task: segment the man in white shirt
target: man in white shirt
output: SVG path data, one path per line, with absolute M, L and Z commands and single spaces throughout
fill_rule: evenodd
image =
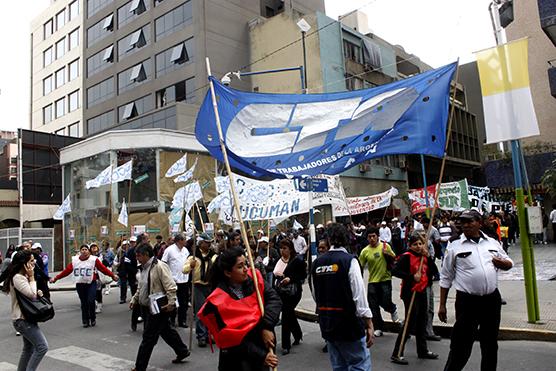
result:
M 552 224 L 553 234 L 553 242 L 556 243 L 556 204 L 553 204 L 552 207 L 553 210 L 551 212 L 549 216 L 550 223 Z
M 386 221 L 382 221 L 381 226 L 379 230 L 379 236 L 380 240 L 389 244 L 391 244 L 392 236 L 391 230 L 388 226 Z
M 293 237 L 292 241 L 294 245 L 295 250 L 298 256 L 299 255 L 304 256 L 308 249 L 308 247 L 307 243 L 304 238 L 300 234 L 299 236 L 299 232 L 295 230 L 293 233 Z
M 182 272 L 185 263 L 189 255 L 189 250 L 185 247 L 186 241 L 185 235 L 180 233 L 174 237 L 174 244 L 166 248 L 161 260 L 168 264 L 174 280 L 177 286 L 177 300 L 179 305 L 177 309 L 178 326 L 186 328 L 187 327 L 187 313 L 189 298 L 189 275 Z M 176 311 L 174 311 L 170 317 L 171 321 L 175 323 Z
M 497 273 L 499 269 L 508 270 L 513 266 L 513 262 L 502 248 L 500 244 L 480 231 L 481 223 L 481 215 L 475 210 L 469 210 L 463 211 L 459 218 L 462 224 L 463 235 L 448 245 L 442 267 L 440 285 L 440 304 L 438 312 L 439 319 L 443 322 L 447 322 L 446 302 L 449 290 L 452 285 L 456 288 L 456 321 L 453 328 L 449 355 L 444 371 L 458 371 L 464 368 L 471 354 L 475 334 L 478 330 L 482 353 L 481 370 L 496 370 L 498 346 L 497 342 L 501 313 L 501 297 L 497 287 Z

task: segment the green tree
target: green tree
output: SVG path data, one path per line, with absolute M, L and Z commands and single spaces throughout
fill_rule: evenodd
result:
M 541 179 L 542 186 L 547 189 L 548 192 L 553 198 L 556 197 L 556 159 L 554 159 L 551 166 L 545 172 L 542 178 Z

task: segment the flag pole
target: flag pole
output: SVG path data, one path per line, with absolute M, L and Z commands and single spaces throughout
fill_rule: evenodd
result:
M 538 294 L 536 286 L 536 277 L 534 274 L 534 259 L 530 236 L 527 229 L 525 209 L 524 194 L 522 179 L 522 171 L 526 171 L 520 160 L 522 155 L 519 140 L 515 139 L 510 141 L 511 145 L 513 170 L 514 172 L 515 192 L 522 257 L 528 320 L 529 323 L 534 323 L 540 319 L 538 299 Z M 497 45 L 503 45 L 505 41 L 505 34 L 501 26 L 498 3 L 494 0 L 489 7 L 493 29 Z
M 224 161 L 230 182 L 230 190 L 232 194 L 234 202 L 233 206 L 237 215 L 239 221 L 241 233 L 245 246 L 249 247 L 249 241 L 247 235 L 246 229 L 239 206 L 239 199 L 235 187 L 232 170 L 229 161 L 226 147 L 224 141 L 216 98 L 213 82 L 209 80 L 210 89 L 216 124 L 218 130 L 220 146 L 223 154 Z M 264 314 L 264 307 L 258 285 L 258 279 L 254 265 L 251 249 L 246 248 L 255 286 L 258 304 L 262 314 Z M 211 76 L 210 62 L 208 56 L 206 59 L 207 74 Z
M 430 217 L 430 213 L 429 206 L 430 208 L 429 202 L 429 198 L 427 186 L 426 172 L 425 168 L 425 164 L 424 155 L 420 154 L 421 165 L 422 171 L 422 175 L 424 187 L 425 196 L 426 204 L 426 213 L 427 217 Z
M 447 129 L 445 146 L 441 164 L 439 178 L 435 190 L 433 209 L 430 217 L 431 219 L 425 235 L 425 243 L 427 247 L 430 233 L 432 228 L 435 214 L 438 206 L 439 191 L 443 179 L 446 160 L 449 145 L 451 137 L 451 131 L 455 109 L 455 97 L 457 90 L 457 83 L 459 75 L 459 58 L 458 58 L 454 81 L 454 90 L 452 94 L 452 101 L 450 109 L 450 114 Z M 415 301 L 416 291 L 413 291 L 408 312 L 404 321 L 404 326 L 402 334 L 402 340 L 397 356 L 401 358 L 405 345 L 405 341 L 403 341 L 406 335 L 411 314 L 411 310 Z M 421 256 L 419 270 L 420 271 L 425 258 L 424 256 Z
M 131 237 L 132 234 L 131 223 L 129 223 L 130 218 L 129 218 L 131 211 L 131 197 L 132 179 L 129 179 L 128 198 L 128 205 L 127 209 L 128 217 L 128 224 L 130 227 L 130 233 L 129 237 Z
M 239 205 L 239 199 L 236 190 L 232 172 L 228 157 L 227 151 L 224 140 L 215 93 L 214 85 L 211 79 L 209 80 L 210 90 L 215 119 L 218 132 L 220 145 L 224 161 L 230 182 L 230 188 L 234 201 L 234 207 L 240 225 L 242 238 L 247 251 L 247 254 L 254 282 L 255 289 L 259 308 L 261 312 L 261 315 L 264 315 L 264 305 L 262 299 L 262 294 L 259 289 L 258 278 L 251 250 L 249 247 L 249 242 L 246 230 Z M 211 71 L 209 58 L 206 57 L 207 76 L 211 76 Z M 272 347 L 269 351 L 272 354 L 274 354 Z
M 189 349 L 192 349 L 193 330 L 194 324 L 194 320 L 196 315 L 195 310 L 195 304 L 194 297 L 195 288 L 193 280 L 194 269 L 190 272 L 191 276 L 191 295 L 190 300 L 193 313 L 191 317 L 189 337 Z M 193 262 L 196 258 L 196 243 L 197 245 L 196 236 L 196 229 L 194 226 L 193 231 L 193 245 L 192 250 Z M 194 212 L 194 208 L 192 212 L 193 214 L 193 221 L 195 217 Z M 186 229 L 184 223 L 184 231 Z M 185 209 L 184 212 L 185 214 Z

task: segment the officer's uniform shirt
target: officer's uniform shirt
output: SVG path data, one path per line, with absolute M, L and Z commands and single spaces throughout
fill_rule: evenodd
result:
M 453 286 L 457 290 L 468 294 L 482 296 L 490 294 L 496 290 L 497 286 L 497 269 L 491 260 L 494 256 L 511 261 L 513 267 L 513 262 L 502 248 L 499 242 L 481 233 L 478 243 L 467 238 L 463 233 L 459 239 L 450 243 L 447 247 L 441 271 L 440 280 L 440 287 L 448 289 Z

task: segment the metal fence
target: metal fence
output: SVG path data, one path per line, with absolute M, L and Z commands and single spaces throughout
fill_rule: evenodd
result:
M 8 228 L 4 229 L 0 229 L 0 250 L 4 257 L 9 245 L 13 244 L 16 247 L 24 241 L 32 240 L 34 243 L 39 242 L 42 246 L 42 251 L 47 253 L 49 258 L 49 268 L 54 267 L 54 255 L 53 251 L 54 247 L 54 228 L 23 228 L 20 236 L 20 228 Z

